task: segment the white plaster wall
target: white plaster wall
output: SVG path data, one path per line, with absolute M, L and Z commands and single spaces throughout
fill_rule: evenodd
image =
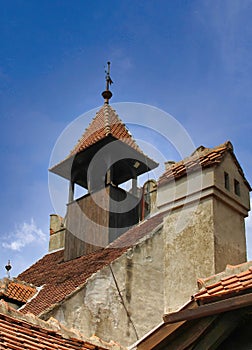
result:
M 153 236 L 132 248 L 111 264 L 115 276 L 124 301 L 131 318 L 134 324 L 139 338 L 145 334 L 162 321 L 164 310 L 164 244 L 162 231 L 158 231 Z M 85 286 L 69 299 L 64 301 L 59 307 L 48 314 L 48 317 L 53 316 L 68 327 L 73 327 L 78 329 L 87 336 L 95 335 L 107 341 L 111 339 L 117 341 L 126 346 L 132 344 L 137 340 L 135 332 L 123 306 L 109 267 L 105 268 L 94 274 L 87 282 Z
M 214 185 L 214 173 L 212 168 L 207 168 L 203 170 L 199 169 L 198 168 L 198 172 L 194 172 L 175 181 L 175 180 L 169 182 L 163 185 L 158 187 L 157 194 L 157 207 L 161 210 L 173 209 L 181 206 L 185 204 L 186 202 L 198 200 L 202 197 L 203 192 L 205 196 L 205 191 Z

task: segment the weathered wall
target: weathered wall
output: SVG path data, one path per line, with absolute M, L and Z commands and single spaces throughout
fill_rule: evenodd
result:
M 128 311 L 137 331 L 138 337 L 141 337 L 162 321 L 163 312 L 164 270 L 164 244 L 162 232 L 158 231 L 152 236 L 128 251 L 115 261 L 111 265 L 124 301 Z M 108 266 L 96 273 L 87 281 L 86 285 L 70 298 L 62 303 L 59 307 L 48 314 L 48 317 L 53 316 L 68 327 L 73 327 L 82 331 L 86 336 L 90 336 L 94 334 L 103 339 L 108 341 L 112 339 L 119 342 L 123 345 L 127 345 L 131 344 L 137 340 L 135 332 L 123 306 L 109 267 Z
M 183 208 L 183 214 L 184 218 L 188 217 L 187 223 L 182 231 L 176 231 L 177 223 L 180 219 L 181 211 L 177 210 L 170 213 L 164 221 L 165 243 L 165 313 L 177 310 L 185 303 L 190 300 L 191 295 L 197 291 L 197 278 L 210 276 L 215 273 L 214 264 L 213 209 L 213 205 L 211 199 L 204 199 L 197 207 L 192 217 L 192 209 L 190 206 Z
M 214 173 L 212 168 L 207 168 L 203 170 L 199 169 L 197 172 L 189 173 L 188 175 L 178 179 L 175 181 L 174 179 L 164 185 L 158 187 L 157 196 L 157 205 L 158 209 L 163 210 L 173 209 L 176 208 L 180 208 L 187 202 L 199 201 L 202 196 L 209 195 L 209 191 L 214 185 Z
M 245 231 L 244 218 L 241 214 L 237 213 L 234 209 L 218 199 L 214 199 L 214 225 L 215 247 L 215 269 L 216 273 L 220 272 L 225 270 L 227 264 L 236 265 L 242 263 L 246 261 L 246 246 Z
M 224 270 L 227 263 L 235 265 L 246 261 L 246 247 L 245 228 L 244 217 L 246 217 L 250 208 L 249 189 L 231 155 L 228 153 L 225 157 L 224 161 L 215 169 L 215 188 L 216 186 L 215 196 L 213 200 L 214 206 L 214 212 L 213 210 L 214 220 L 215 248 L 215 269 L 217 273 Z M 238 196 L 235 192 L 234 183 L 235 180 L 239 182 L 240 192 Z M 225 187 L 224 173 L 228 174 L 229 180 L 229 188 Z
M 49 252 L 51 252 L 55 250 L 62 249 L 64 248 L 65 240 L 65 229 L 61 229 L 61 230 L 50 235 L 49 246 Z
M 225 195 L 227 197 L 231 200 L 233 200 L 233 205 L 237 205 L 237 210 L 244 210 L 244 216 L 247 216 L 248 212 L 250 209 L 250 197 L 248 185 L 245 182 L 243 177 L 240 173 L 237 166 L 234 162 L 233 157 L 228 153 L 223 161 L 215 170 L 215 186 L 222 191 Z M 230 189 L 228 190 L 225 188 L 224 179 L 224 172 L 229 173 Z M 235 194 L 234 187 L 234 182 L 235 178 L 240 184 L 240 195 Z
M 49 248 L 49 252 L 53 251 L 54 250 L 60 249 L 64 247 L 65 239 L 65 231 L 64 218 L 59 215 L 55 214 L 51 214 L 50 217 L 50 233 Z
M 182 306 L 197 289 L 196 278 L 203 278 L 217 273 L 225 269 L 227 264 L 238 264 L 246 261 L 246 247 L 244 221 L 249 209 L 249 189 L 233 157 L 228 152 L 223 162 L 218 166 L 202 169 L 202 172 L 193 173 L 176 181 L 170 182 L 158 189 L 158 205 L 161 210 L 170 209 L 170 213 L 166 216 L 164 227 L 166 237 L 165 254 L 165 271 L 166 275 L 165 292 L 165 312 L 173 311 Z M 230 189 L 225 189 L 224 173 L 229 173 Z M 239 181 L 240 189 L 239 195 L 235 193 L 234 180 Z

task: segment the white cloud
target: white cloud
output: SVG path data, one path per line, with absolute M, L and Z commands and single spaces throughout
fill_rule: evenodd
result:
M 34 242 L 45 242 L 46 240 L 46 234 L 39 228 L 37 226 L 33 219 L 32 217 L 30 223 L 25 222 L 17 226 L 14 232 L 10 234 L 6 238 L 6 242 L 2 243 L 2 247 L 10 249 L 16 251 L 21 251 L 21 249 Z

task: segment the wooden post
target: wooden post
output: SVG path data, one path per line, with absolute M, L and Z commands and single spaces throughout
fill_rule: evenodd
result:
M 69 190 L 68 203 L 72 202 L 74 199 L 74 182 L 70 181 L 69 184 Z
M 135 175 L 132 179 L 132 194 L 135 196 L 137 196 L 137 176 Z
M 106 173 L 105 185 L 112 184 L 113 180 L 113 165 L 111 165 L 108 169 Z M 111 159 L 110 155 L 108 155 L 107 164 L 110 164 L 111 163 Z

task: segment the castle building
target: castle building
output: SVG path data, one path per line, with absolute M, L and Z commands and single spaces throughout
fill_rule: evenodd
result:
M 122 121 L 109 103 L 112 94 L 110 90 L 111 79 L 108 68 L 106 89 L 103 93 L 104 103 L 68 157 L 49 170 L 69 181 L 69 195 L 66 218 L 62 219 L 56 214 L 51 215 L 49 253 L 17 277 L 25 287 L 32 286 L 33 295 L 16 306 L 22 314 L 31 313 L 45 321 L 53 317 L 66 327 L 75 329 L 89 337 L 95 335 L 107 342 L 112 340 L 128 347 L 138 341 L 161 323 L 165 314 L 176 311 L 189 300 L 192 295 L 198 292 L 197 279 L 215 275 L 224 270 L 228 264 L 234 265 L 246 263 L 246 246 L 244 220 L 250 209 L 249 193 L 251 189 L 236 157 L 231 142 L 226 142 L 214 148 L 198 147 L 192 155 L 178 162 L 167 162 L 165 171 L 158 181 L 147 181 L 139 191 L 138 177 L 159 165 L 143 153 Z M 88 190 L 82 198 L 74 198 L 75 183 Z M 130 180 L 132 185 L 130 191 L 126 191 L 120 185 Z M 11 302 L 15 305 L 15 296 Z

